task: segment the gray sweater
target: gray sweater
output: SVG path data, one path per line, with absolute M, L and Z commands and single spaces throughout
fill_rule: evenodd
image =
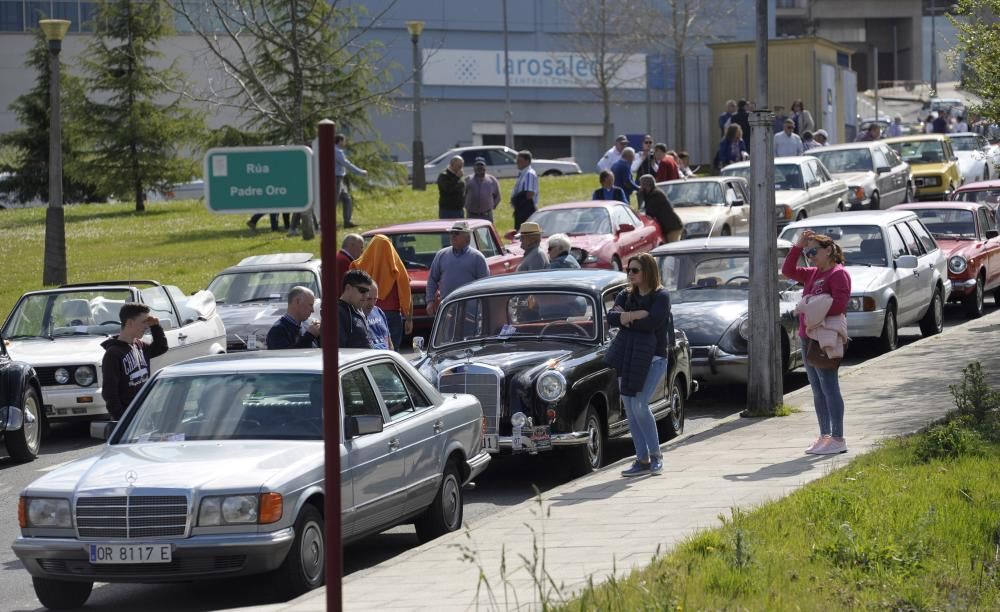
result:
M 469 247 L 461 251 L 457 251 L 452 247 L 445 247 L 437 252 L 431 265 L 426 287 L 426 298 L 428 302 L 433 300 L 437 291 L 440 290 L 442 300 L 455 289 L 463 285 L 478 279 L 490 276 L 485 256 L 476 249 Z
M 525 251 L 523 258 L 517 269 L 518 272 L 524 272 L 542 270 L 546 269 L 549 264 L 547 254 L 541 250 L 539 246 L 535 246 Z

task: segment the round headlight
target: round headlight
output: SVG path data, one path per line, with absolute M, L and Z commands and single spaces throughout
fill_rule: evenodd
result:
M 848 302 L 847 309 L 849 311 L 861 311 L 863 306 L 863 297 L 851 297 Z
M 238 496 L 231 496 L 224 498 L 221 509 L 223 520 L 227 523 L 249 523 L 256 522 L 257 518 L 257 497 L 250 495 L 240 495 Z
M 88 366 L 77 367 L 74 373 L 74 379 L 77 385 L 82 386 L 90 386 L 95 380 L 94 370 Z
M 564 396 L 566 387 L 566 380 L 562 373 L 556 370 L 548 370 L 540 376 L 536 384 L 536 387 L 539 398 L 548 402 L 556 402 Z
M 54 377 L 55 381 L 59 384 L 67 384 L 70 379 L 70 374 L 67 368 L 58 368 L 54 373 Z
M 527 423 L 527 419 L 523 412 L 519 411 L 511 415 L 511 423 L 513 427 L 518 428 L 525 427 L 523 426 Z
M 967 260 L 963 257 L 959 255 L 949 257 L 948 263 L 948 267 L 951 272 L 955 274 L 960 274 L 966 270 L 967 266 Z
M 750 333 L 749 319 L 745 318 L 740 324 L 738 328 L 738 332 L 742 339 L 749 341 Z

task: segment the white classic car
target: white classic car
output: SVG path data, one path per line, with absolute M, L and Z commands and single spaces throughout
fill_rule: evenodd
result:
M 107 413 L 102 394 L 102 362 L 105 350 L 100 344 L 120 331 L 119 310 L 125 302 L 139 302 L 149 306 L 152 314 L 159 318 L 168 341 L 169 351 L 151 361 L 151 370 L 155 371 L 167 365 L 202 356 L 223 353 L 226 349 L 225 327 L 215 308 L 215 299 L 211 292 L 201 291 L 188 297 L 175 286 L 165 286 L 153 281 L 116 281 L 88 284 L 65 285 L 54 289 L 29 292 L 22 296 L 0 329 L 0 333 L 11 357 L 31 364 L 37 372 L 45 402 L 44 410 L 46 423 L 73 420 L 93 420 L 107 417 Z
M 849 208 L 887 209 L 895 205 L 911 201 L 914 197 L 915 189 L 909 164 L 903 161 L 894 149 L 879 141 L 869 141 L 814 148 L 805 154 L 819 159 L 833 177 L 844 181 L 848 185 Z
M 808 156 L 775 157 L 775 218 L 778 226 L 782 227 L 788 223 L 821 214 L 846 210 L 848 203 L 847 185 L 841 180 L 833 178 L 823 164 L 817 158 Z M 750 181 L 750 162 L 739 162 L 726 166 L 722 171 L 723 176 L 738 176 Z
M 436 182 L 438 176 L 448 165 L 452 157 L 459 156 L 464 160 L 464 175 L 473 174 L 474 163 L 477 158 L 483 158 L 487 165 L 487 172 L 498 178 L 515 178 L 519 171 L 516 165 L 517 151 L 501 145 L 491 146 L 458 147 L 448 150 L 425 163 L 426 183 L 431 184 Z M 556 176 L 568 174 L 581 174 L 581 169 L 575 161 L 540 159 L 533 158 L 532 166 L 538 176 Z M 408 174 L 408 179 L 412 180 L 412 162 L 400 162 Z
M 964 183 L 970 183 L 978 181 L 986 181 L 998 176 L 998 169 L 1000 169 L 1000 147 L 991 144 L 983 135 L 971 132 L 964 133 L 953 133 L 948 135 L 952 143 L 955 154 L 958 158 L 959 166 Z
M 664 191 L 671 205 L 684 224 L 682 238 L 749 234 L 750 200 L 749 186 L 746 179 L 738 177 L 704 177 L 656 183 L 658 187 Z
M 258 351 L 204 358 L 164 368 L 146 384 L 98 454 L 66 464 L 31 483 L 19 496 L 20 534 L 12 548 L 31 576 L 38 599 L 49 608 L 76 608 L 86 603 L 94 582 L 185 582 L 270 572 L 276 589 L 289 597 L 324 584 L 324 415 L 341 414 L 341 521 L 344 541 L 352 541 L 408 521 L 415 523 L 417 534 L 424 541 L 461 528 L 463 515 L 463 486 L 487 467 L 491 456 L 482 450 L 483 411 L 475 396 L 453 393 L 442 396 L 399 355 L 390 351 L 350 350 L 340 351 L 340 402 L 323 400 L 321 350 Z M 113 426 L 110 422 L 91 425 L 100 438 Z
M 862 211 L 825 215 L 790 224 L 783 231 L 780 237 L 794 244 L 803 230 L 808 229 L 831 237 L 841 246 L 846 260 L 845 267 L 851 277 L 852 291 L 846 315 L 849 335 L 852 339 L 875 338 L 882 352 L 892 351 L 898 346 L 898 328 L 918 324 L 924 336 L 934 335 L 942 331 L 944 306 L 952 291 L 945 254 L 914 212 L 896 209 L 891 211 Z

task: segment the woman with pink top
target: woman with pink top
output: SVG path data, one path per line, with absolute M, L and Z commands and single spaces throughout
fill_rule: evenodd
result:
M 851 292 L 851 278 L 843 266 L 844 258 L 841 247 L 830 237 L 806 230 L 801 233 L 795 246 L 791 248 L 782 266 L 782 275 L 804 284 L 803 297 L 827 294 L 833 299 L 826 316 L 845 315 Z M 812 391 L 821 434 L 805 453 L 821 455 L 845 453 L 847 449 L 843 428 L 844 410 L 844 401 L 840 390 L 837 367 L 826 369 L 817 368 L 806 363 L 805 367 Z M 804 314 L 800 314 L 799 334 L 801 339 L 803 357 L 807 354 L 808 340 Z M 797 264 L 803 252 L 812 266 L 800 268 Z

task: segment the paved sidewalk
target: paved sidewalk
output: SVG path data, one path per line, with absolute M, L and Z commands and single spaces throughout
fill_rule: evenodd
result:
M 1000 370 L 1000 311 L 921 341 L 842 373 L 841 384 L 846 403 L 846 432 L 850 453 L 830 458 L 805 455 L 803 451 L 818 434 L 809 387 L 786 395 L 785 402 L 803 410 L 786 418 L 728 420 L 711 430 L 673 441 L 665 447 L 664 474 L 624 480 L 618 473 L 627 460 L 543 494 L 541 501 L 525 502 L 476 525 L 467 533 L 451 534 L 344 579 L 344 601 L 346 610 L 446 610 L 536 608 L 537 591 L 522 558 L 533 559 L 533 527 L 545 552 L 545 568 L 566 593 L 583 588 L 588 577 L 600 583 L 616 569 L 619 576 L 646 565 L 658 551 L 666 551 L 699 529 L 719 526 L 718 514 L 728 514 L 733 507 L 749 508 L 782 496 L 842 465 L 886 437 L 915 432 L 954 407 L 947 385 L 957 381 L 964 366 L 979 359 L 988 373 Z M 286 604 L 259 607 L 254 610 L 306 612 L 324 610 L 326 594 L 320 589 Z M 476 593 L 481 569 L 497 600 L 491 601 L 485 588 Z M 478 553 L 478 565 L 462 559 L 463 546 Z M 507 566 L 507 598 L 500 572 L 503 547 Z

